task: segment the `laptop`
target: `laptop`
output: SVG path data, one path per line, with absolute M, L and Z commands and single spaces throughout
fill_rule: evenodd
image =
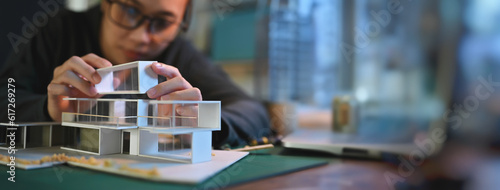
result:
M 446 138 L 446 125 L 441 116 L 447 103 L 450 102 L 451 94 L 451 84 L 453 81 L 454 73 L 448 71 L 455 71 L 454 64 L 444 64 L 437 67 L 436 90 L 435 92 L 437 101 L 441 103 L 441 109 L 437 111 L 437 117 L 426 119 L 407 118 L 403 113 L 399 116 L 396 114 L 381 114 L 377 117 L 371 118 L 363 118 L 356 127 L 358 130 L 354 133 L 339 133 L 333 132 L 332 128 L 324 129 L 309 129 L 301 128 L 297 129 L 282 139 L 282 143 L 285 148 L 290 148 L 311 150 L 329 153 L 340 156 L 381 159 L 388 155 L 397 155 L 419 157 L 428 157 L 439 152 Z
M 399 155 L 410 156 L 413 154 L 419 154 L 416 156 L 425 157 L 433 155 L 439 151 L 446 136 L 445 125 L 441 123 L 433 123 L 427 131 L 420 131 L 402 132 L 403 134 L 397 134 L 402 131 L 394 131 L 383 134 L 367 133 L 363 134 L 355 133 L 350 134 L 340 133 L 336 133 L 327 129 L 298 129 L 282 139 L 283 146 L 287 148 L 291 148 L 311 150 L 325 152 L 340 156 L 356 157 L 380 159 L 388 155 Z

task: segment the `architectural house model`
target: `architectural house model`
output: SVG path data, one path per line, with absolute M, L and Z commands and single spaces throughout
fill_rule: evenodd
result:
M 38 122 L 36 123 L 17 123 L 12 125 L 8 123 L 0 123 L 0 143 L 0 149 L 4 149 L 6 150 L 12 147 L 11 140 L 16 143 L 12 148 L 18 149 L 22 149 L 38 147 L 48 147 L 61 145 L 64 143 L 64 139 L 58 137 L 63 136 L 63 131 L 61 126 L 59 122 Z M 12 130 L 14 133 L 12 134 Z
M 62 123 L 51 122 L 23 123 L 11 125 L 7 123 L 0 123 L 0 136 L 6 137 L 0 140 L 0 149 L 9 149 L 9 130 L 15 129 L 15 149 L 22 149 L 36 147 L 46 147 L 62 145 L 62 149 L 98 155 L 121 154 L 126 154 L 163 159 L 188 163 L 198 163 L 212 160 L 211 145 L 212 131 L 220 129 L 220 101 L 168 101 L 137 99 L 111 99 L 65 98 L 75 109 L 70 112 L 62 112 Z M 144 93 L 150 88 L 158 84 L 158 77 L 151 68 L 152 61 L 139 61 L 96 70 L 102 76 L 102 83 L 95 85 L 100 94 L 139 94 Z
M 73 104 L 80 108 L 73 112 L 63 112 L 62 126 L 88 129 L 97 131 L 98 136 L 95 140 L 98 145 L 98 149 L 93 151 L 83 149 L 76 145 L 72 147 L 62 147 L 65 149 L 85 152 L 97 155 L 123 153 L 123 146 L 129 146 L 129 154 L 134 155 L 153 157 L 193 163 L 209 161 L 211 157 L 211 131 L 220 129 L 220 102 L 216 101 L 169 101 L 147 100 L 109 99 L 66 98 Z M 191 110 L 190 115 L 177 114 L 179 109 Z M 124 142 L 124 136 L 128 136 L 129 142 Z M 157 137 L 163 135 L 162 143 Z M 161 150 L 158 144 L 163 145 Z
M 189 163 L 197 163 L 211 160 L 211 131 L 220 130 L 220 101 L 169 101 L 134 99 L 102 99 L 66 98 L 76 109 L 71 112 L 63 112 L 62 117 L 62 126 L 68 127 L 74 130 L 74 134 L 90 134 L 91 138 L 87 138 L 87 142 L 77 139 L 66 144 L 63 149 L 101 155 L 126 153 L 140 156 L 157 158 Z M 100 94 L 135 94 L 144 93 L 150 88 L 158 84 L 158 76 L 152 71 L 151 64 L 155 62 L 139 61 L 96 70 L 102 77 L 101 83 L 95 86 Z M 86 143 L 92 143 L 96 146 L 85 146 Z
M 149 181 L 188 184 L 199 184 L 248 155 L 248 152 L 212 150 L 212 131 L 221 129 L 221 105 L 219 101 L 173 101 L 145 99 L 136 99 L 143 97 L 146 91 L 158 84 L 158 77 L 153 71 L 151 67 L 152 62 L 144 62 L 140 61 L 97 70 L 101 75 L 103 81 L 95 86 L 100 94 L 111 94 L 98 99 L 84 98 L 65 98 L 71 109 L 61 113 L 62 122 L 0 123 L 0 144 L 0 164 L 8 166 L 13 173 L 16 168 L 28 170 L 51 167 L 61 164 L 66 164 L 87 169 L 136 178 Z M 168 161 L 187 163 L 185 164 L 176 164 Z M 119 96 L 115 94 L 125 94 Z
M 116 154 L 127 154 L 164 159 L 188 163 L 197 163 L 211 160 L 211 153 L 212 131 L 220 129 L 220 101 L 169 101 L 134 99 L 108 99 L 66 98 L 75 109 L 70 112 L 63 112 L 61 125 L 66 129 L 64 133 L 65 138 L 62 149 L 99 155 Z M 101 83 L 95 86 L 100 94 L 139 94 L 144 93 L 150 88 L 158 84 L 158 77 L 151 68 L 152 61 L 139 61 L 96 70 L 102 77 Z M 50 128 L 45 129 L 43 145 L 51 146 L 51 134 L 52 125 Z M 21 128 L 25 138 L 28 127 Z M 27 143 L 19 143 L 25 147 Z

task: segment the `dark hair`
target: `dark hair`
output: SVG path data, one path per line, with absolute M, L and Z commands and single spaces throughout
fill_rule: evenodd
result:
M 188 5 L 187 3 L 183 18 L 181 25 L 181 28 L 183 32 L 187 32 L 188 31 L 191 20 L 193 4 L 192 6 L 192 0 L 188 0 Z

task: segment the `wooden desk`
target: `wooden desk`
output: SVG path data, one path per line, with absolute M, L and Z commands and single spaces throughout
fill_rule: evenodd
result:
M 4 172 L 0 174 L 2 189 L 34 189 L 38 188 L 53 189 L 66 189 L 70 187 L 74 189 L 184 189 L 188 190 L 199 189 L 327 189 L 392 189 L 391 182 L 387 180 L 388 173 L 394 176 L 399 174 L 399 165 L 375 160 L 365 160 L 350 158 L 341 158 L 315 152 L 289 149 L 279 147 L 269 150 L 259 150 L 266 151 L 271 155 L 263 155 L 243 160 L 232 168 L 196 186 L 170 183 L 159 183 L 109 174 L 65 165 L 29 171 L 23 170 L 16 170 L 16 183 L 6 183 L 8 173 Z M 401 182 L 396 189 L 463 189 L 464 185 L 469 185 L 471 177 L 483 183 L 500 182 L 497 178 L 500 174 L 500 163 L 499 154 L 493 155 L 489 154 L 484 150 L 480 150 L 476 147 L 465 147 L 460 144 L 443 150 L 441 155 L 431 158 L 418 167 L 408 176 L 400 178 Z M 267 169 L 277 165 L 281 168 L 300 165 L 300 162 L 315 162 L 324 163 L 328 160 L 328 164 L 282 175 L 273 170 L 279 176 L 271 177 L 266 176 Z M 470 176 L 478 173 L 478 168 L 486 168 L 488 172 L 497 172 L 491 175 Z M 9 168 L 5 166 L 0 166 L 0 170 L 5 171 Z M 484 160 L 495 161 L 492 166 Z
M 236 190 L 245 189 L 326 189 L 330 190 L 341 189 L 349 190 L 353 189 L 463 189 L 468 186 L 471 189 L 477 189 L 477 187 L 495 187 L 492 189 L 498 189 L 500 185 L 498 178 L 500 174 L 500 170 L 494 168 L 500 168 L 500 149 L 480 149 L 477 147 L 454 143 L 447 143 L 443 150 L 437 155 L 429 158 L 420 165 L 416 166 L 410 176 L 398 178 L 394 177 L 392 181 L 402 180 L 395 188 L 386 177 L 400 174 L 401 165 L 388 163 L 383 161 L 342 158 L 323 155 L 319 157 L 331 159 L 329 164 L 288 174 L 232 186 L 228 189 Z M 299 151 L 291 154 L 311 155 L 317 157 L 316 153 L 308 151 Z M 485 170 L 491 174 L 485 175 Z
M 327 165 L 293 173 L 252 182 L 229 188 L 234 190 L 245 189 L 327 189 L 331 190 L 338 189 L 391 189 L 384 177 L 384 173 L 389 171 L 397 174 L 397 168 L 389 164 L 377 161 L 349 160 L 340 160 L 334 161 Z

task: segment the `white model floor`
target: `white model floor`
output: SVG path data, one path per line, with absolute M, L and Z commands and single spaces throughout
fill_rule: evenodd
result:
M 100 163 L 104 163 L 104 160 L 110 160 L 114 163 L 112 167 L 105 167 L 101 164 L 97 166 L 82 164 L 74 162 L 67 162 L 71 165 L 99 171 L 148 180 L 164 182 L 168 182 L 192 184 L 200 183 L 231 165 L 246 156 L 248 152 L 221 151 L 215 150 L 211 151 L 213 152 L 212 161 L 194 164 L 172 162 L 160 159 L 149 158 L 124 154 L 104 155 L 99 156 L 88 154 L 64 150 L 56 147 L 42 148 L 35 148 L 18 150 L 15 155 L 18 158 L 29 160 L 35 160 L 40 159 L 44 156 L 51 156 L 55 154 L 65 153 L 67 156 L 86 157 L 84 158 L 95 157 Z M 123 171 L 118 168 L 125 164 L 130 168 L 134 168 L 148 170 L 156 167 L 160 175 L 154 177 L 146 175 Z M 45 167 L 50 167 L 54 165 L 64 163 L 46 163 L 39 165 L 24 165 L 16 163 L 16 167 L 24 169 L 33 169 Z M 9 155 L 7 150 L 0 150 L 0 154 L 5 155 Z M 7 165 L 7 162 L 0 162 L 0 164 Z

